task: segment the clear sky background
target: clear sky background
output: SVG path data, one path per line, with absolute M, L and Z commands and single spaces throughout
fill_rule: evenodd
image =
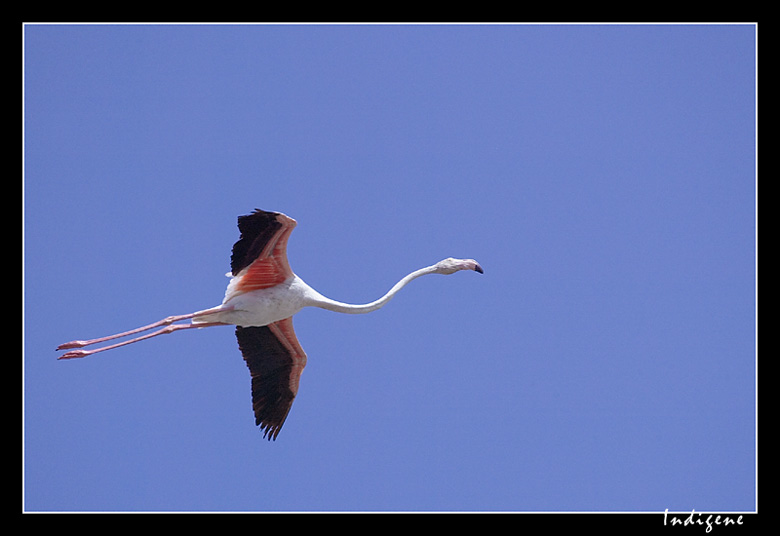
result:
M 24 509 L 34 511 L 432 511 L 750 511 L 756 507 L 756 259 L 756 29 L 753 25 L 203 26 L 29 25 L 24 28 Z M 376 299 L 406 273 L 449 256 L 477 258 L 485 271 L 417 279 L 380 312 L 354 317 L 311 308 L 296 315 L 296 332 L 309 357 L 297 399 L 277 441 L 268 443 L 254 426 L 248 373 L 230 327 L 176 333 L 81 360 L 57 361 L 56 345 L 72 339 L 98 337 L 221 303 L 238 216 L 258 208 L 284 212 L 299 221 L 288 246 L 291 266 L 304 280 L 330 298 L 361 303 Z

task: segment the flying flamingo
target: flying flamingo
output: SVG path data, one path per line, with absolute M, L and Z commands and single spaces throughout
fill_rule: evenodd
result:
M 288 414 L 298 390 L 300 376 L 307 359 L 293 331 L 292 316 L 304 307 L 313 306 L 341 313 L 356 314 L 372 312 L 384 306 L 402 288 L 414 279 L 427 274 L 450 274 L 462 270 L 484 271 L 475 260 L 447 258 L 433 265 L 414 271 L 400 280 L 382 297 L 370 303 L 359 305 L 334 301 L 320 294 L 292 272 L 287 259 L 286 248 L 289 237 L 297 222 L 282 213 L 258 210 L 237 219 L 240 237 L 232 248 L 230 281 L 221 305 L 189 314 L 167 317 L 159 321 L 136 329 L 97 339 L 72 341 L 60 345 L 57 350 L 70 349 L 58 359 L 79 358 L 175 331 L 222 325 L 235 325 L 239 348 L 250 370 L 252 402 L 257 426 L 264 431 L 263 436 L 275 440 Z M 155 328 L 161 329 L 132 339 L 90 350 L 70 350 L 140 333 Z M 190 323 L 175 323 L 186 320 Z

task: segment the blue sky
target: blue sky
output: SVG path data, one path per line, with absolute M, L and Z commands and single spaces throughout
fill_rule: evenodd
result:
M 24 29 L 24 509 L 31 511 L 745 511 L 756 508 L 756 141 L 756 28 L 752 25 L 219 25 L 215 26 L 27 25 Z M 329 298 L 360 303 L 376 299 L 406 273 L 449 256 L 476 258 L 486 271 L 417 279 L 379 312 L 355 317 L 309 308 L 295 316 L 296 332 L 309 358 L 296 402 L 276 443 L 265 441 L 253 424 L 249 376 L 230 327 L 181 332 L 80 360 L 58 361 L 54 347 L 68 340 L 101 336 L 221 303 L 238 216 L 259 208 L 284 212 L 299 221 L 289 243 L 290 263 L 298 275 Z

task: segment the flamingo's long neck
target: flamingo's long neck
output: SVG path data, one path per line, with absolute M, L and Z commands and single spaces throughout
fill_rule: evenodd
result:
M 426 274 L 436 273 L 436 266 L 429 266 L 415 271 L 409 274 L 396 283 L 384 296 L 372 302 L 364 304 L 352 304 L 335 301 L 323 296 L 318 293 L 312 300 L 311 305 L 336 312 L 350 314 L 359 314 L 368 313 L 379 309 L 389 302 L 395 294 L 401 290 L 406 285 L 413 280 Z

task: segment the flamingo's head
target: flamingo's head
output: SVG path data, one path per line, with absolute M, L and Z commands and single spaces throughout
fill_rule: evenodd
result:
M 443 274 L 447 275 L 462 270 L 473 270 L 479 273 L 484 273 L 482 268 L 474 259 L 462 259 L 448 258 L 438 262 L 434 266 L 435 270 L 434 273 Z

